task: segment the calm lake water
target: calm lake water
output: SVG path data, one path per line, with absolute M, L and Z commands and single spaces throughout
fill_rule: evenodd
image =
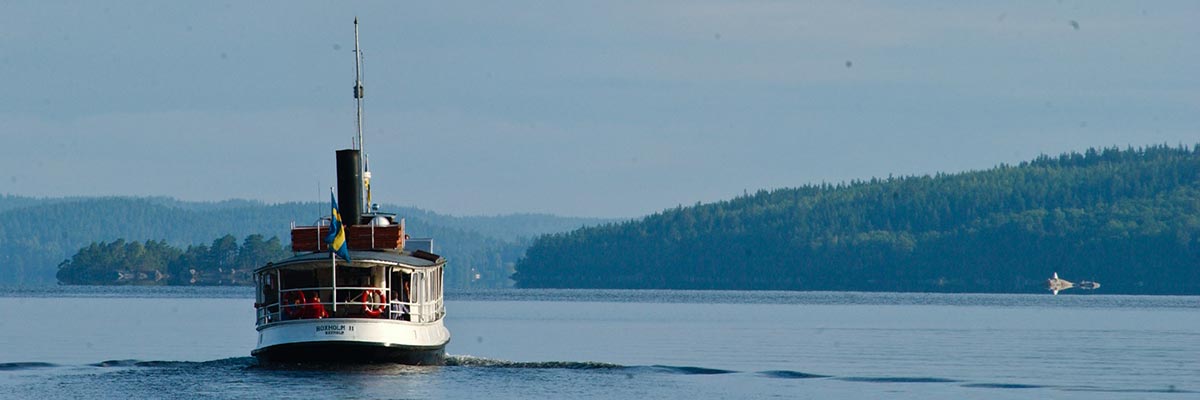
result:
M 828 292 L 720 292 L 568 290 L 507 290 L 447 294 L 451 365 L 442 367 L 372 366 L 260 366 L 248 355 L 255 342 L 251 290 L 243 288 L 156 288 L 44 287 L 4 289 L 0 295 L 0 397 L 29 398 L 660 398 L 904 398 L 923 399 L 1002 398 L 1109 399 L 1143 398 L 1200 399 L 1200 297 L 1164 297 L 1077 295 L 884 294 Z

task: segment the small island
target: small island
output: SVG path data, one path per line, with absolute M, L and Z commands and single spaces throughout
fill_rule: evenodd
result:
M 69 259 L 63 261 L 58 267 L 57 278 L 60 284 L 99 285 L 253 285 L 252 271 L 270 261 L 284 258 L 291 255 L 276 236 L 265 240 L 263 235 L 253 234 L 246 237 L 239 246 L 236 236 L 228 235 L 214 240 L 211 245 L 189 246 L 184 250 L 171 246 L 165 241 L 127 242 L 121 239 L 110 242 L 93 243 L 81 249 Z

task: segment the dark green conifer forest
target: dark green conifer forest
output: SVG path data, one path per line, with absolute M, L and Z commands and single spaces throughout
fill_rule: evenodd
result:
M 640 220 L 607 224 L 538 238 L 515 267 L 514 281 L 523 288 L 636 288 L 971 292 L 1038 292 L 1054 271 L 1067 280 L 1091 280 L 1103 283 L 1097 293 L 1164 294 L 1200 294 L 1200 147 L 1164 146 L 1093 149 L 972 172 L 889 178 L 764 191 L 726 201 L 665 210 Z
M 0 285 L 25 285 L 55 283 L 122 284 L 247 284 L 243 278 L 216 278 L 230 269 L 245 270 L 249 255 L 240 256 L 247 239 L 255 251 L 281 246 L 290 249 L 290 224 L 310 224 L 329 211 L 327 202 L 265 204 L 257 201 L 189 202 L 159 197 L 148 198 L 118 197 L 40 198 L 0 195 Z M 499 216 L 450 216 L 410 207 L 384 205 L 383 210 L 396 212 L 407 221 L 408 230 L 415 237 L 433 237 L 435 251 L 451 260 L 445 277 L 448 288 L 508 287 L 513 265 L 533 237 L 545 233 L 568 230 L 607 221 L 598 219 L 561 217 L 542 214 L 519 214 Z M 198 274 L 197 280 L 161 267 L 172 258 L 176 250 L 185 264 L 195 257 Z M 143 271 L 146 275 L 122 279 L 118 271 Z M 171 276 L 158 278 L 151 270 Z M 235 253 L 241 258 L 230 262 Z M 262 246 L 253 243 L 263 239 Z
M 246 237 L 239 246 L 237 238 L 229 235 L 214 240 L 211 245 L 193 245 L 184 250 L 171 246 L 164 241 L 126 242 L 122 239 L 107 243 L 93 243 L 58 265 L 57 280 L 64 284 L 124 284 L 159 285 L 244 285 L 253 283 L 252 271 L 270 262 L 292 256 L 291 249 L 285 248 L 277 236 L 264 240 L 263 235 L 253 234 Z

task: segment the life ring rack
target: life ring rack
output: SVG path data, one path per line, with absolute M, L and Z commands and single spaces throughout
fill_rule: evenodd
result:
M 362 305 L 363 313 L 372 318 L 379 317 L 384 312 L 387 301 L 387 296 L 381 289 L 370 289 L 363 292 L 362 297 Z M 371 301 L 377 299 L 380 301 Z

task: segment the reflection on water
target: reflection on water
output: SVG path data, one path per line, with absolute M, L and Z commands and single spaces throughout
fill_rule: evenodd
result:
M 55 295 L 56 288 L 0 297 L 0 344 L 0 391 L 21 397 L 229 397 L 312 398 L 335 397 L 574 398 L 757 398 L 761 397 L 1018 398 L 1180 398 L 1200 391 L 1200 321 L 1195 317 L 1198 297 L 1072 296 L 928 295 L 845 293 L 566 291 L 495 291 L 461 294 L 448 303 L 448 324 L 454 336 L 446 366 L 262 364 L 247 356 L 254 343 L 252 300 L 223 288 L 178 288 L 131 294 L 129 287 L 108 292 L 90 287 L 97 296 Z

